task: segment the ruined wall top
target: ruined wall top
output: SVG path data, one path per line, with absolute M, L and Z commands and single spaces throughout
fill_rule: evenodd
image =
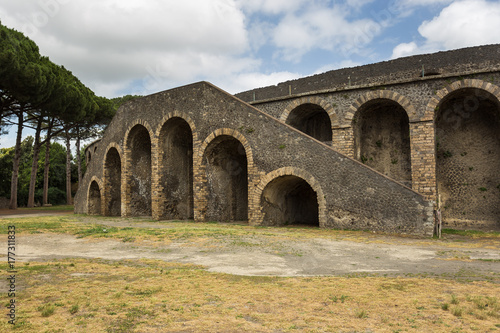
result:
M 500 70 L 500 44 L 466 48 L 457 50 L 441 52 L 430 54 L 411 56 L 357 67 L 335 70 L 320 74 L 280 83 L 277 85 L 254 89 L 236 94 L 237 98 L 247 102 L 261 101 L 314 92 L 350 89 L 360 87 L 375 86 L 416 81 L 434 77 L 469 75 L 474 73 L 491 72 Z

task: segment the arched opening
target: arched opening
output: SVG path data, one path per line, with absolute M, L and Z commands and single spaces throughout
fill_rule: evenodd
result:
M 299 177 L 291 175 L 287 175 L 278 177 L 270 182 L 263 190 L 261 198 L 261 206 L 264 217 L 263 221 L 263 225 L 272 225 L 279 226 L 296 224 L 301 225 L 319 226 L 319 209 L 318 205 L 317 194 L 305 180 Z
M 160 153 L 160 184 L 163 189 L 160 205 L 162 210 L 161 217 L 165 219 L 192 219 L 194 215 L 193 208 L 193 138 L 191 129 L 188 123 L 181 118 L 176 117 L 167 121 L 160 132 L 160 139 L 159 143 Z
M 248 221 L 248 176 L 246 151 L 241 142 L 231 136 L 224 135 L 216 138 L 209 144 L 204 154 L 203 163 L 206 169 L 206 175 L 208 192 L 207 196 L 208 202 L 206 216 L 206 220 L 223 221 Z
M 121 216 L 121 179 L 122 181 L 121 161 L 120 156 L 116 148 L 112 147 L 114 148 L 110 148 L 106 156 L 105 163 L 104 177 L 105 199 L 105 209 L 104 214 L 107 216 Z
M 287 118 L 286 123 L 293 127 L 318 140 L 327 143 L 331 143 L 332 139 L 332 126 L 330 118 L 327 112 L 319 105 L 307 103 L 299 106 L 292 110 Z
M 469 88 L 457 90 L 445 97 L 439 106 L 435 121 L 436 135 L 436 170 L 438 193 L 444 223 L 450 226 L 478 226 L 485 224 L 500 227 L 500 108 L 498 100 L 492 95 L 482 90 Z
M 353 121 L 353 125 L 355 146 L 355 155 L 358 160 L 393 179 L 411 188 L 411 154 L 409 124 L 409 118 L 403 107 L 397 103 L 391 100 L 378 99 L 365 103 L 358 111 Z
M 101 213 L 101 192 L 98 184 L 96 181 L 92 181 L 92 182 L 89 189 L 88 206 L 88 214 L 91 215 L 100 215 Z
M 151 179 L 152 174 L 151 153 L 151 139 L 148 130 L 140 125 L 136 125 L 130 132 L 128 140 L 128 147 L 130 151 L 130 171 L 127 185 L 129 189 L 130 197 L 130 203 L 129 212 L 131 216 L 152 216 L 152 210 Z

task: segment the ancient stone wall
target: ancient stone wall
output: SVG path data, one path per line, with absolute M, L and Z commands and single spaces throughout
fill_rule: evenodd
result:
M 254 225 L 308 224 L 331 228 L 366 229 L 377 231 L 431 235 L 433 227 L 433 204 L 419 194 L 355 160 L 337 152 L 330 146 L 307 135 L 207 83 L 199 83 L 148 96 L 128 103 L 120 108 L 95 150 L 75 200 L 75 212 L 80 213 L 93 213 L 99 208 L 104 215 L 115 215 L 119 210 L 122 216 L 146 215 L 159 219 L 166 218 L 227 221 L 245 220 Z M 331 126 L 339 126 L 341 119 L 334 118 Z M 313 132 L 323 133 L 312 125 Z
M 448 225 L 465 227 L 484 226 L 500 228 L 500 180 L 497 175 L 500 144 L 498 140 L 499 126 L 500 45 L 492 45 L 426 55 L 409 57 L 350 69 L 339 70 L 242 93 L 236 96 L 306 133 L 315 137 L 315 133 L 295 124 L 295 118 L 288 118 L 306 108 L 316 115 L 321 113 L 331 121 L 332 131 L 331 146 L 337 151 L 355 159 L 412 188 L 437 204 L 443 211 L 444 220 Z M 307 124 L 309 129 L 319 125 Z M 350 76 L 350 82 L 344 79 Z

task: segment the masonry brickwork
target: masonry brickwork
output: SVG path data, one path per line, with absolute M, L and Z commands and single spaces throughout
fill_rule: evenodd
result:
M 75 199 L 75 212 L 116 215 L 116 205 L 123 216 L 149 215 L 157 219 L 168 218 L 207 220 L 247 220 L 252 225 L 282 225 L 290 223 L 305 223 L 327 228 L 359 229 L 425 235 L 432 235 L 434 208 L 441 207 L 448 223 L 458 225 L 499 227 L 500 212 L 490 206 L 500 205 L 500 178 L 489 169 L 481 168 L 469 161 L 465 149 L 445 140 L 446 152 L 436 141 L 436 133 L 448 133 L 449 129 L 482 131 L 482 125 L 467 118 L 467 130 L 462 120 L 473 112 L 485 112 L 493 129 L 498 127 L 500 91 L 500 46 L 493 45 L 398 59 L 387 62 L 330 72 L 242 93 L 232 96 L 207 83 L 203 82 L 151 95 L 128 103 L 120 108 L 102 139 L 87 148 L 88 169 Z M 493 148 L 500 144 L 500 135 L 492 134 L 483 144 L 488 147 L 486 161 L 494 166 L 500 164 L 500 154 Z M 383 129 L 384 122 L 369 123 L 389 113 L 394 113 L 392 127 Z M 394 170 L 408 169 L 408 182 L 394 180 Z M 471 197 L 486 214 L 462 208 Z M 410 143 L 406 149 L 395 146 L 396 137 L 409 137 Z M 407 155 L 412 160 L 409 167 L 399 167 Z M 324 136 L 324 122 L 331 126 L 331 136 Z M 169 161 L 169 157 L 183 162 L 182 168 Z M 407 133 L 390 134 L 398 128 L 406 128 Z M 480 136 L 472 135 L 473 141 L 480 141 Z M 453 177 L 441 176 L 450 173 Z
M 470 170 L 475 176 L 466 175 L 464 170 L 459 178 L 462 182 L 446 180 L 447 176 L 437 177 L 436 172 L 443 164 L 443 158 L 449 166 L 442 168 L 441 175 L 453 174 L 456 168 L 472 169 L 471 154 L 451 151 L 461 145 L 457 142 L 443 157 L 439 152 L 439 143 L 435 139 L 443 132 L 442 128 L 452 126 L 454 131 L 462 131 L 466 137 L 476 136 L 475 145 L 484 146 L 486 158 L 481 160 L 488 165 L 497 166 L 500 160 L 495 147 L 500 145 L 500 137 L 495 133 L 484 139 L 485 128 L 479 129 L 476 135 L 463 128 L 472 114 L 479 113 L 487 108 L 481 100 L 487 100 L 492 106 L 485 112 L 491 114 L 491 124 L 495 128 L 489 133 L 500 132 L 499 120 L 500 45 L 490 45 L 409 57 L 380 63 L 330 72 L 241 93 L 235 96 L 284 121 L 294 108 L 309 102 L 322 106 L 332 120 L 332 147 L 341 153 L 370 165 L 371 156 L 360 156 L 359 145 L 360 138 L 354 134 L 361 113 L 367 108 L 381 117 L 389 101 L 398 105 L 407 113 L 409 126 L 411 165 L 411 188 L 433 201 L 443 210 L 446 222 L 453 226 L 471 227 L 482 226 L 500 228 L 500 210 L 490 206 L 500 205 L 500 178 L 489 172 L 479 175 L 477 170 Z M 481 215 L 469 214 L 464 207 L 471 197 L 480 210 L 490 212 Z M 387 167 L 377 169 L 390 177 L 396 176 L 386 172 Z M 447 214 L 451 206 L 460 213 Z M 461 111 L 452 115 L 451 109 Z M 491 142 L 493 148 L 485 149 Z M 489 141 L 482 144 L 478 142 Z

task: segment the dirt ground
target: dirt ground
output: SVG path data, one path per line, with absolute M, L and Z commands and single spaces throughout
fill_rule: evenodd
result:
M 139 242 L 124 242 L 119 240 L 95 238 L 78 238 L 72 235 L 62 234 L 25 234 L 17 236 L 17 262 L 46 261 L 64 258 L 99 258 L 107 260 L 138 259 L 158 259 L 170 262 L 188 263 L 206 266 L 209 271 L 241 275 L 292 276 L 303 276 L 364 274 L 382 276 L 413 276 L 417 275 L 464 278 L 474 280 L 487 280 L 500 282 L 500 251 L 498 239 L 483 241 L 467 238 L 440 240 L 421 239 L 382 235 L 372 236 L 356 240 L 340 240 L 329 238 L 286 239 L 278 244 L 270 244 L 263 235 L 259 240 L 259 234 L 241 238 L 237 241 L 221 238 L 214 242 L 191 242 L 183 240 L 162 243 L 145 241 Z M 137 220 L 131 221 L 120 219 L 93 220 L 93 222 L 112 227 L 151 228 L 173 228 L 160 223 Z M 68 212 L 37 212 L 35 214 L 68 214 Z M 6 248 L 6 238 L 1 238 L 0 243 L 1 248 Z M 10 215 L 10 217 L 22 217 L 19 215 Z

